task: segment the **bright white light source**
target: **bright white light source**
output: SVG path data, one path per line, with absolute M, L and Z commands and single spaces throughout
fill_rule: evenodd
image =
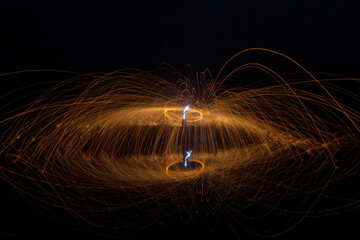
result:
M 185 107 L 183 111 L 183 118 L 185 121 L 186 117 L 186 113 L 190 108 L 189 104 L 188 106 Z

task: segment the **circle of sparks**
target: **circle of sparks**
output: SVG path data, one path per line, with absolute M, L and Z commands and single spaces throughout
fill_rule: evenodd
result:
M 182 113 L 184 109 L 179 107 L 177 108 L 166 108 L 164 111 L 165 116 L 171 120 L 181 122 L 182 120 Z M 193 122 L 201 120 L 203 117 L 203 115 L 201 111 L 194 109 L 189 109 L 187 113 L 187 122 Z
M 185 169 L 184 169 L 182 160 L 171 164 L 166 167 L 166 174 L 171 178 L 177 180 L 184 180 L 192 178 L 199 176 L 204 169 L 204 164 L 200 161 L 198 161 L 193 159 L 189 161 L 188 162 L 189 166 Z

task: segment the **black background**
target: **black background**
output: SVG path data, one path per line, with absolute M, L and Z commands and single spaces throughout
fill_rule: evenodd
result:
M 84 73 L 113 71 L 124 68 L 155 69 L 161 62 L 167 62 L 182 72 L 189 63 L 194 71 L 201 71 L 208 67 L 215 74 L 226 60 L 241 50 L 252 47 L 269 48 L 286 54 L 305 66 L 309 71 L 329 72 L 358 78 L 360 71 L 358 59 L 360 53 L 360 24 L 359 9 L 355 1 L 274 1 L 239 1 L 174 2 L 170 1 L 159 2 L 147 1 L 0 1 L 0 73 L 33 69 L 50 69 L 74 71 Z M 26 238 L 45 239 L 50 238 L 65 239 L 69 237 L 102 238 L 76 225 L 41 213 L 23 201 L 7 184 L 2 184 L 2 196 L 0 237 L 5 239 Z M 306 219 L 296 228 L 278 239 L 359 239 L 358 224 L 359 210 L 328 217 Z M 203 232 L 196 222 L 192 224 L 171 223 L 166 226 L 155 226 L 138 235 L 139 238 L 147 238 L 170 239 L 174 237 L 190 239 L 200 238 L 231 239 L 235 238 L 229 226 L 220 218 L 218 225 L 212 232 Z M 21 82 L 15 83 L 2 79 L 0 86 L 4 89 L 11 89 L 45 80 L 39 78 L 26 78 Z M 240 238 L 245 239 L 259 239 L 246 233 L 240 233 Z

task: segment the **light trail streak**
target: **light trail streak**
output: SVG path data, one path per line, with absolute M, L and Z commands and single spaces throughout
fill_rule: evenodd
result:
M 183 114 L 183 120 L 186 120 L 186 113 L 190 108 L 190 106 L 186 106 L 184 109 Z

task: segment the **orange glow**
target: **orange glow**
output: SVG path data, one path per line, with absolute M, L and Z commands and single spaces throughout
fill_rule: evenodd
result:
M 183 121 L 182 120 L 182 113 L 184 109 L 184 108 L 177 107 L 179 108 L 166 108 L 164 111 L 165 116 L 171 120 L 179 122 Z M 190 108 L 187 113 L 187 122 L 193 122 L 201 120 L 203 117 L 203 115 L 201 111 L 194 109 Z

